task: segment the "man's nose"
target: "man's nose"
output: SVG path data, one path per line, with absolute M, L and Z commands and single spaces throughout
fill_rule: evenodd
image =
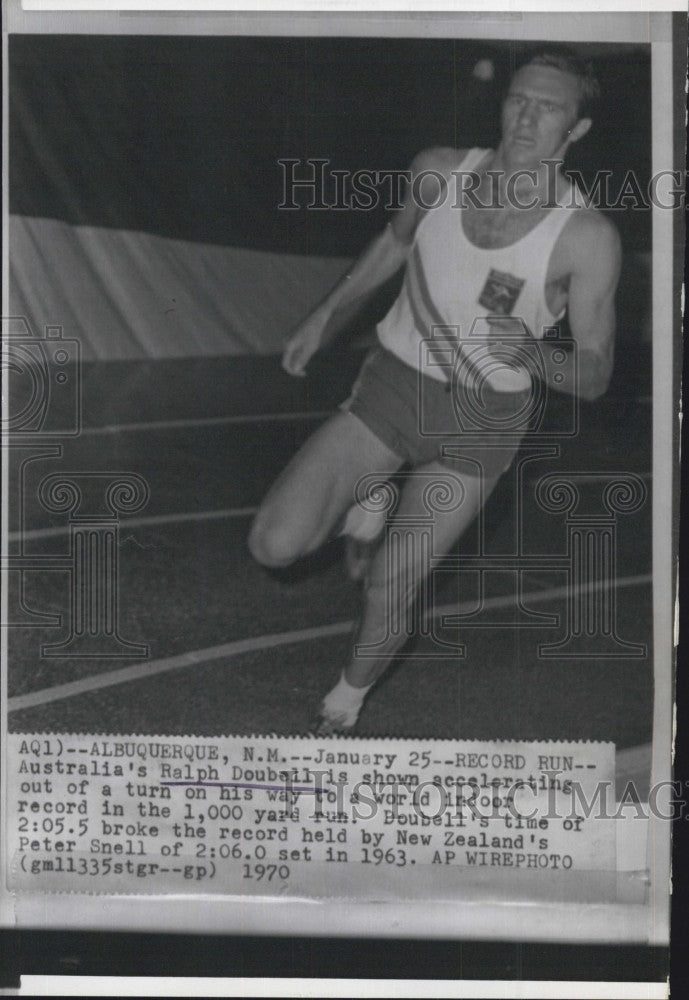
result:
M 527 101 L 522 106 L 520 110 L 519 121 L 520 124 L 530 124 L 536 121 L 537 115 L 537 108 L 535 104 Z

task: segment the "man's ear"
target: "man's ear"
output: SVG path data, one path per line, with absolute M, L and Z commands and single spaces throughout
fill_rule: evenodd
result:
M 592 119 L 587 117 L 579 119 L 569 133 L 567 139 L 569 143 L 576 142 L 588 133 L 592 125 Z

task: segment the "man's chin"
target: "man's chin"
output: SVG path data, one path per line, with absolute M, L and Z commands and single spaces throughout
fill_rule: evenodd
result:
M 530 142 L 514 140 L 507 147 L 509 159 L 520 163 L 539 164 L 543 160 L 542 152 L 535 142 Z

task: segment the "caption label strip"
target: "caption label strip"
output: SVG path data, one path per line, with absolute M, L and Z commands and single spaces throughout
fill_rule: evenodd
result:
M 615 820 L 601 815 L 600 802 L 614 803 L 614 745 L 607 743 L 436 741 L 229 737 L 218 739 L 38 734 L 13 734 L 8 737 L 8 888 L 15 892 L 173 893 L 358 898 L 454 898 L 459 890 L 470 896 L 472 887 L 491 884 L 540 897 L 546 887 L 565 898 L 604 891 L 605 873 L 615 879 Z

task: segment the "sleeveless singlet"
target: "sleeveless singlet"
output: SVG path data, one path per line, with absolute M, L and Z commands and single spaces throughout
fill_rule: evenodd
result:
M 377 327 L 378 338 L 384 347 L 408 365 L 442 381 L 448 378 L 447 372 L 436 364 L 424 365 L 422 345 L 444 327 L 456 328 L 453 335 L 461 338 L 490 335 L 491 321 L 522 320 L 530 334 L 538 339 L 562 317 L 551 314 L 545 299 L 546 278 L 552 250 L 572 211 L 586 207 L 581 192 L 571 184 L 569 199 L 559 201 L 530 232 L 509 246 L 497 249 L 477 247 L 465 237 L 462 221 L 461 197 L 456 197 L 450 183 L 443 204 L 427 211 L 417 228 L 408 258 L 403 286 L 393 306 Z M 462 173 L 473 170 L 490 151 L 474 147 L 456 168 Z M 440 337 L 448 338 L 447 330 Z

